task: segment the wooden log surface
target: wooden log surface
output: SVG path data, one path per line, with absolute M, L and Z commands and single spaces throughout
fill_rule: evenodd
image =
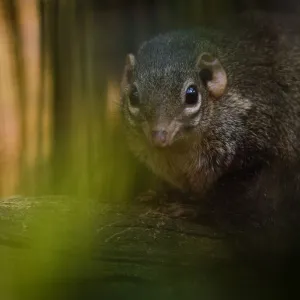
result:
M 14 197 L 0 201 L 0 264 L 3 271 L 0 284 L 2 299 L 151 299 L 223 299 L 238 295 L 243 299 L 277 298 L 279 286 L 282 290 L 286 286 L 273 284 L 279 277 L 270 278 L 276 268 L 269 273 L 264 273 L 263 269 L 252 268 L 245 261 L 241 263 L 235 256 L 232 245 L 236 242 L 228 232 L 223 232 L 201 224 L 180 218 L 172 218 L 144 203 L 129 203 L 82 200 L 61 196 L 43 197 Z

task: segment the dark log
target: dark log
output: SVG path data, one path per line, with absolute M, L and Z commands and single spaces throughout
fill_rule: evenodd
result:
M 281 261 L 277 260 L 277 264 L 270 272 L 241 260 L 236 255 L 233 245 L 238 241 L 227 232 L 223 232 L 187 219 L 172 218 L 145 203 L 129 203 L 82 200 L 56 196 L 35 198 L 17 197 L 1 200 L 0 205 L 0 260 L 2 271 L 0 287 L 2 299 L 113 299 L 142 299 L 221 299 L 238 295 L 243 299 L 276 297 L 288 287 L 283 283 L 273 286 L 282 275 Z

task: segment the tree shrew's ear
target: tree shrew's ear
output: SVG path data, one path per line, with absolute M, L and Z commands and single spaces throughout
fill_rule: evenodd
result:
M 210 54 L 205 52 L 200 55 L 197 60 L 197 68 L 200 69 L 200 75 L 202 80 L 206 83 L 208 90 L 215 98 L 219 98 L 224 94 L 227 84 L 227 77 L 226 73 L 219 60 L 215 57 Z
M 127 53 L 126 59 L 121 85 L 121 90 L 124 91 L 132 82 L 133 78 L 133 74 L 135 63 L 135 57 L 133 54 L 129 53 L 128 55 Z

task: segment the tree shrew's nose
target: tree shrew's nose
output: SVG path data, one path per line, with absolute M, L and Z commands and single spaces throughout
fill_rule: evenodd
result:
M 165 130 L 152 130 L 151 137 L 152 135 L 152 142 L 155 146 L 159 147 L 163 147 L 166 146 L 167 142 L 167 131 Z

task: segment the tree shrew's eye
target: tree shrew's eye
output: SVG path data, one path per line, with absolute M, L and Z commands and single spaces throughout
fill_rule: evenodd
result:
M 140 103 L 138 92 L 137 88 L 134 85 L 131 89 L 131 90 L 129 94 L 129 101 L 131 106 L 135 108 L 138 108 Z
M 197 85 L 191 85 L 186 89 L 185 96 L 185 104 L 190 105 L 194 105 L 198 103 L 199 97 L 198 90 L 196 86 Z

